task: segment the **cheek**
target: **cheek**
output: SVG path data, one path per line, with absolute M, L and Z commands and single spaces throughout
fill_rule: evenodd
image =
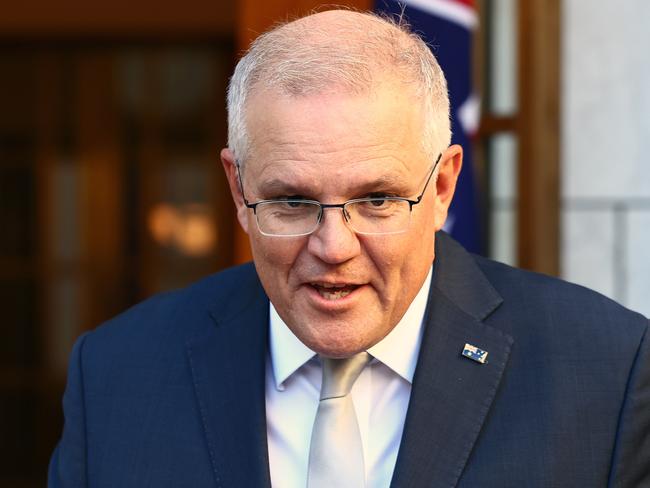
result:
M 427 226 L 422 226 L 402 235 L 396 235 L 377 238 L 366 246 L 368 254 L 383 282 L 384 295 L 397 297 L 405 295 L 410 296 L 414 285 L 417 289 L 426 275 L 433 260 L 434 236 L 434 231 Z
M 376 264 L 392 268 L 396 271 L 403 267 L 410 267 L 431 255 L 433 257 L 432 251 L 435 233 L 433 212 L 412 221 L 411 226 L 406 233 L 382 236 L 374 236 L 370 239 L 366 239 L 364 243 L 368 253 Z
M 301 250 L 304 245 L 300 239 L 292 238 L 282 239 L 284 238 L 274 238 L 261 235 L 257 230 L 250 240 L 253 257 L 256 262 L 262 263 L 266 266 L 273 266 L 276 272 L 288 267 L 292 267 L 297 260 Z
M 396 276 L 402 274 L 402 271 L 409 259 L 409 253 L 408 248 L 410 239 L 405 236 L 396 235 L 388 236 L 376 236 L 372 237 L 372 242 L 368 239 L 365 243 L 364 247 L 368 256 L 372 262 L 374 267 L 383 278 L 386 284 L 390 284 L 390 280 L 394 280 Z

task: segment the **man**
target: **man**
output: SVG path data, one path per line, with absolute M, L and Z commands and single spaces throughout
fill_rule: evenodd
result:
M 329 10 L 292 22 L 261 36 L 238 65 L 229 90 L 229 147 L 220 153 L 241 225 L 249 235 L 255 263 L 215 275 L 186 289 L 150 299 L 80 339 L 72 355 L 64 404 L 66 423 L 62 439 L 51 460 L 49 476 L 51 487 L 208 487 L 386 486 L 401 487 L 633 487 L 650 486 L 650 356 L 647 320 L 590 291 L 543 276 L 523 272 L 468 254 L 441 231 L 461 166 L 462 148 L 450 145 L 448 102 L 444 77 L 426 45 L 403 28 L 369 14 Z

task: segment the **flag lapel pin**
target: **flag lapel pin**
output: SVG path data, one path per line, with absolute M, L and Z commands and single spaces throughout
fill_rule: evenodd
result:
M 485 364 L 488 354 L 488 352 L 470 344 L 466 343 L 464 347 L 461 355 L 482 364 Z

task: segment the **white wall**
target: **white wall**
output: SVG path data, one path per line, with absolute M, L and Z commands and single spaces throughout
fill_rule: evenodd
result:
M 591 287 L 650 317 L 650 0 L 564 0 L 562 15 L 562 160 L 562 274 L 566 279 Z

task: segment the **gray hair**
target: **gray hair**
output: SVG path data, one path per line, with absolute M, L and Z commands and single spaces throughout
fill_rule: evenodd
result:
M 280 25 L 258 37 L 236 67 L 228 88 L 228 145 L 241 165 L 249 155 L 250 145 L 246 123 L 246 101 L 256 87 L 278 90 L 285 95 L 303 96 L 321 93 L 328 89 L 340 89 L 354 94 L 366 92 L 372 88 L 373 82 L 389 73 L 401 82 L 414 86 L 413 93 L 424 105 L 425 127 L 422 139 L 424 153 L 433 158 L 450 144 L 451 136 L 449 113 L 449 101 L 445 77 L 431 50 L 419 36 L 411 32 L 401 18 L 396 20 L 367 13 L 348 11 L 326 11 Z M 316 18 L 328 15 L 333 22 L 319 22 Z

